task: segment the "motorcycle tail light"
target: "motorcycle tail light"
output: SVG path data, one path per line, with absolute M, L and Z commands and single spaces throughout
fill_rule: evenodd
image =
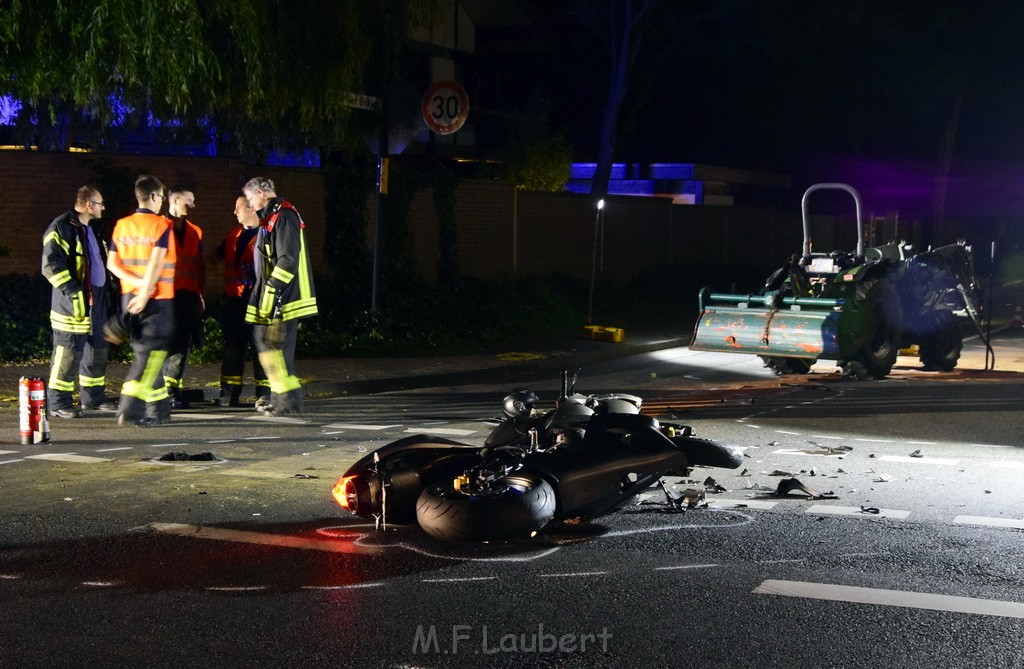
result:
M 332 490 L 332 495 L 337 503 L 343 508 L 353 513 L 357 513 L 358 504 L 358 500 L 354 476 L 340 478 Z

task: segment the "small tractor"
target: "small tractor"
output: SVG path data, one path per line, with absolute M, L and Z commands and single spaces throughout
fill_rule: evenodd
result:
M 699 296 L 700 314 L 690 346 L 694 350 L 757 354 L 764 360 L 765 366 L 780 374 L 806 374 L 817 359 L 835 360 L 846 375 L 881 379 L 889 374 L 900 350 L 916 346 L 924 369 L 950 371 L 956 367 L 962 348 L 962 333 L 957 316 L 968 316 L 980 334 L 978 288 L 970 247 L 962 242 L 916 253 L 911 244 L 896 242 L 865 249 L 860 195 L 848 184 L 826 183 L 810 186 L 802 197 L 803 241 L 802 255 L 793 255 L 784 266 L 772 274 L 758 294 L 724 294 L 702 289 Z M 808 205 L 810 194 L 824 189 L 843 190 L 853 197 L 856 209 L 857 245 L 855 252 L 815 253 L 812 249 Z

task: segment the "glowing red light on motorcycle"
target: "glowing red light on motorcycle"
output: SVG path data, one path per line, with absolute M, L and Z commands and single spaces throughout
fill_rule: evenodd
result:
M 358 507 L 356 487 L 354 482 L 355 476 L 347 476 L 338 480 L 332 491 L 332 495 L 336 502 L 343 508 L 355 514 Z

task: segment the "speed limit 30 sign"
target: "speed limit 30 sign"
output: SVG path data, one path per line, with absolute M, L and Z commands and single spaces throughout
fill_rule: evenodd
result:
M 421 106 L 422 118 L 429 129 L 436 133 L 445 135 L 454 133 L 462 127 L 466 120 L 469 110 L 469 103 L 467 94 L 461 85 L 454 81 L 441 81 L 433 84 L 427 91 L 423 98 Z

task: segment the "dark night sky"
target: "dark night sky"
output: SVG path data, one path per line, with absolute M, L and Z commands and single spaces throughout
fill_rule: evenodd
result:
M 688 3 L 675 3 L 654 38 L 670 46 L 652 45 L 640 61 L 637 84 L 650 77 L 650 90 L 621 146 L 619 159 L 631 161 L 679 161 L 791 170 L 815 156 L 839 154 L 936 160 L 959 92 L 965 92 L 954 150 L 954 157 L 1001 160 L 1024 158 L 1024 18 L 1024 2 L 991 1 L 922 3 L 916 2 L 755 0 L 748 2 L 705 2 L 716 13 L 693 22 Z M 594 154 L 601 109 L 607 88 L 608 64 L 599 42 L 564 13 L 564 3 L 549 3 L 548 12 L 557 49 L 547 88 L 555 98 L 559 124 L 581 157 Z
M 1024 2 L 1007 0 L 936 0 L 926 3 L 910 0 L 705 0 L 696 4 L 709 14 L 693 21 L 693 2 L 670 2 L 640 61 L 635 84 L 650 84 L 616 155 L 616 162 L 689 162 L 784 172 L 794 176 L 795 183 L 857 178 L 876 197 L 887 190 L 892 199 L 879 205 L 922 214 L 930 207 L 929 181 L 935 177 L 951 120 L 958 117 L 951 156 L 950 214 L 966 207 L 989 214 L 1016 216 L 1024 207 L 1024 153 Z M 578 160 L 596 160 L 600 118 L 607 91 L 608 59 L 595 35 L 568 16 L 568 3 L 537 3 L 556 49 L 552 62 L 533 72 L 554 102 L 554 125 L 564 132 Z M 630 102 L 643 96 L 638 85 L 630 93 Z

